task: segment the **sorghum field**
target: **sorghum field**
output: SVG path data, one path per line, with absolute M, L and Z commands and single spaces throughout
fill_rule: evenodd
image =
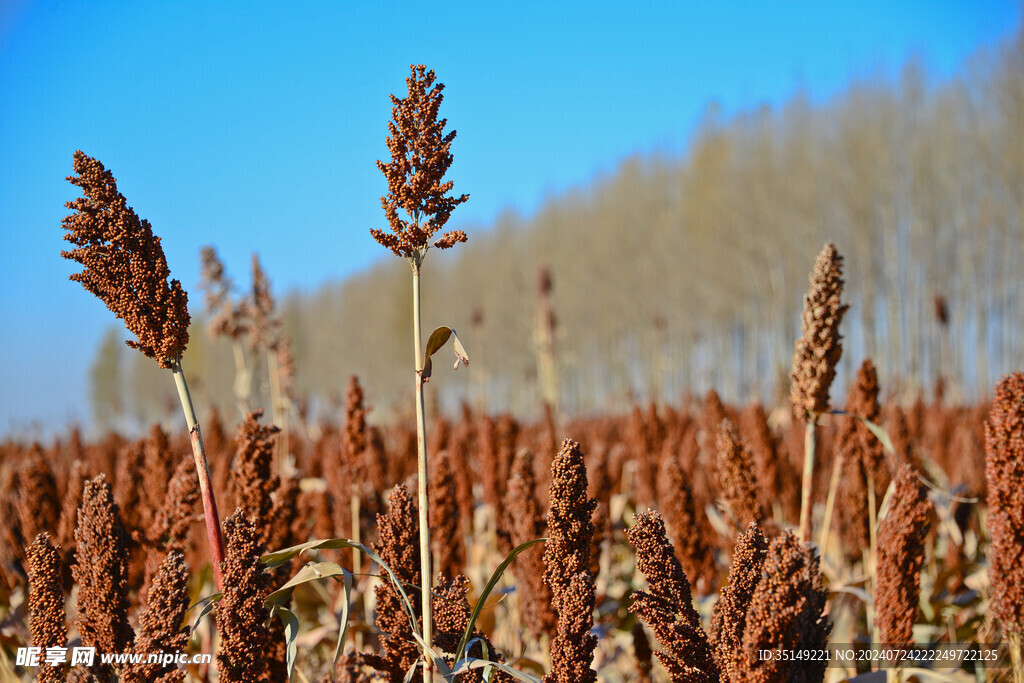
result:
M 824 244 L 810 272 L 801 319 L 792 321 L 793 358 L 786 395 L 775 405 L 724 403 L 716 391 L 589 417 L 564 417 L 546 386 L 536 422 L 464 407 L 456 418 L 426 411 L 425 391 L 452 376 L 444 364 L 469 365 L 472 355 L 452 328 L 421 325 L 420 291 L 431 286 L 432 252 L 458 247 L 468 235 L 443 226 L 465 200 L 446 179 L 454 136 L 440 113 L 442 84 L 423 66 L 413 66 L 387 128 L 385 229 L 371 231 L 377 242 L 410 265 L 412 293 L 408 360 L 409 416 L 371 424 L 366 417 L 375 397 L 353 375 L 332 419 L 310 419 L 293 395 L 293 356 L 259 265 L 251 296 L 235 301 L 215 250 L 202 250 L 210 333 L 235 345 L 238 420 L 215 412 L 190 391 L 183 361 L 191 320 L 187 295 L 169 271 L 159 238 L 119 192 L 113 174 L 97 159 L 75 151 L 70 182 L 81 190 L 63 223 L 69 258 L 83 269 L 71 278 L 104 302 L 133 335 L 128 344 L 150 358 L 179 399 L 185 420 L 172 430 L 156 425 L 140 440 L 111 431 L 98 439 L 3 444 L 0 489 L 3 542 L 0 546 L 0 678 L 83 681 L 306 681 L 515 680 L 566 683 L 594 681 L 1024 681 L 1024 373 L 1006 375 L 980 404 L 961 405 L 945 400 L 942 383 L 908 403 L 890 397 L 871 359 L 864 357 L 845 397 L 830 391 L 844 350 L 844 258 L 832 243 Z M 551 275 L 542 272 L 537 339 L 540 381 L 553 383 Z M 212 662 L 103 661 L 99 654 L 211 653 Z M 258 362 L 269 377 L 269 401 L 260 401 L 249 380 Z M 84 646 L 99 653 L 89 666 L 62 656 Z M 26 666 L 29 646 L 39 648 L 37 666 Z

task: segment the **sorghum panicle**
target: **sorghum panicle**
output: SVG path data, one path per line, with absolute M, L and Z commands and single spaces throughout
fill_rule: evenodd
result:
M 997 386 L 985 430 L 986 440 L 986 476 L 988 488 L 988 513 L 986 523 L 992 539 L 987 554 L 990 565 L 989 570 L 993 590 L 992 608 L 1005 633 L 1024 632 L 1024 529 L 1024 372 L 1016 372 L 1003 378 Z
M 794 409 L 799 416 L 825 413 L 829 407 L 829 392 L 842 351 L 841 337 L 839 327 L 848 306 L 841 303 L 841 295 L 843 287 L 842 272 L 843 260 L 832 243 L 827 243 L 818 257 L 810 277 L 810 288 L 804 300 L 802 316 L 802 335 L 797 341 L 793 359 L 791 399 Z
M 60 252 L 63 257 L 83 265 L 86 270 L 69 276 L 103 301 L 138 339 L 125 342 L 156 361 L 161 367 L 168 369 L 179 360 L 188 342 L 189 313 L 187 307 L 187 296 L 178 280 L 168 280 L 170 273 L 159 238 L 154 235 L 148 221 L 140 219 L 118 191 L 115 177 L 98 161 L 76 150 L 73 165 L 76 174 L 66 180 L 82 188 L 84 196 L 64 205 L 74 212 L 63 219 L 64 239 L 76 245 L 76 249 Z

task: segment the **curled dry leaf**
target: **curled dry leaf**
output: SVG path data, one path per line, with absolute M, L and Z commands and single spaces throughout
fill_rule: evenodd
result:
M 469 366 L 469 358 L 454 329 L 446 326 L 440 326 L 433 331 L 428 339 L 424 359 L 424 368 L 419 372 L 424 383 L 428 381 L 431 375 L 432 367 L 431 357 L 445 345 L 449 338 L 453 338 L 453 349 L 456 359 L 453 368 L 457 370 L 460 364 Z

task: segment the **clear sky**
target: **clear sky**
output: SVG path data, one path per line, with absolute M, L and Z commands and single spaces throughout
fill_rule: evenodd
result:
M 378 198 L 387 188 L 373 161 L 384 157 L 390 93 L 402 94 L 409 63 L 425 63 L 447 86 L 442 114 L 458 132 L 450 178 L 472 198 L 455 212 L 450 227 L 489 222 L 507 206 L 529 213 L 548 195 L 578 185 L 636 151 L 682 148 L 709 101 L 718 101 L 726 114 L 764 103 L 782 103 L 800 86 L 817 101 L 841 90 L 852 78 L 897 73 L 908 56 L 920 55 L 933 79 L 950 78 L 970 54 L 1012 32 L 1022 19 L 1020 2 L 963 0 L 955 2 L 623 2 L 409 3 L 340 1 L 319 3 L 37 2 L 0 1 L 0 434 L 31 435 L 34 421 L 48 429 L 88 419 L 87 376 L 98 338 L 115 319 L 103 304 L 66 278 L 77 266 L 60 258 L 64 202 L 79 196 L 66 180 L 76 148 L 100 159 L 114 173 L 128 202 L 161 235 L 172 273 L 190 293 L 193 313 L 199 312 L 198 250 L 214 243 L 236 281 L 247 282 L 249 254 L 258 251 L 278 293 L 315 288 L 388 256 L 368 235 L 369 228 L 385 226 Z

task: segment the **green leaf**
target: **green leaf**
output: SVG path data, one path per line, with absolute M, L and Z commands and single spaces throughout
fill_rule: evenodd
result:
M 523 542 L 512 550 L 500 564 L 495 569 L 472 609 L 466 629 L 459 643 L 455 656 L 456 662 L 464 658 L 478 618 L 488 597 L 513 559 L 531 546 L 546 541 L 546 537 Z
M 890 438 L 886 431 L 882 427 L 875 423 L 860 416 L 845 410 L 834 409 L 829 411 L 829 414 L 837 415 L 841 415 L 854 418 L 860 421 L 879 440 L 890 455 L 896 457 L 895 451 Z
M 338 616 L 339 626 L 339 634 L 332 661 L 331 676 L 333 681 L 334 679 L 337 661 L 340 657 L 348 627 L 352 585 L 352 575 L 346 571 L 343 578 L 344 597 L 345 597 L 342 607 L 341 612 Z
M 502 663 L 474 658 L 466 658 L 459 661 L 452 671 L 456 676 L 467 671 L 475 669 L 488 668 L 494 668 L 504 672 L 516 679 L 528 683 L 541 683 L 541 679 L 511 667 Z
M 265 599 L 265 606 L 270 607 L 276 604 L 284 607 L 296 586 L 309 582 L 347 574 L 349 573 L 338 564 L 331 562 L 319 562 L 317 563 L 310 563 L 302 567 L 296 575 L 280 588 L 268 595 Z
M 431 377 L 432 365 L 431 357 L 444 346 L 450 337 L 454 339 L 453 344 L 453 349 L 456 359 L 454 366 L 457 370 L 460 364 L 468 366 L 469 358 L 454 329 L 446 326 L 442 326 L 435 329 L 431 334 L 428 340 L 424 357 L 424 366 L 420 374 L 424 383 Z
M 431 659 L 437 671 L 448 680 L 452 680 L 454 675 L 452 670 L 444 660 L 442 655 L 436 651 L 433 647 L 427 645 L 422 636 L 418 632 L 413 632 L 413 636 L 419 645 L 422 652 Z
M 203 605 L 191 629 L 191 633 L 194 633 L 203 619 L 211 612 L 214 606 L 223 596 L 222 592 L 218 592 L 200 600 L 189 608 L 186 612 L 191 610 L 200 605 Z
M 311 541 L 293 546 L 262 556 L 261 561 L 270 568 L 278 567 L 304 552 L 310 550 L 351 548 L 359 550 L 375 562 L 384 570 L 401 597 L 401 603 L 414 633 L 419 633 L 419 627 L 412 604 L 399 579 L 390 567 L 374 552 L 362 544 L 343 538 L 333 538 Z
M 286 662 L 288 679 L 290 680 L 293 672 L 297 650 L 296 640 L 298 635 L 299 625 L 298 618 L 289 610 L 282 606 L 275 605 L 274 610 L 281 620 L 285 628 L 286 646 Z

